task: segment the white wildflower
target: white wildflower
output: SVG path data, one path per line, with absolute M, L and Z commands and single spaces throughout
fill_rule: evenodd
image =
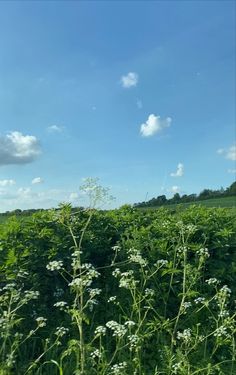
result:
M 47 266 L 45 267 L 50 271 L 61 270 L 63 266 L 63 262 L 60 260 L 58 261 L 53 261 L 49 262 Z

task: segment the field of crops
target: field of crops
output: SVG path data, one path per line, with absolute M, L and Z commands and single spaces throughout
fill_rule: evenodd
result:
M 22 220 L 12 217 L 0 226 L 1 301 L 0 306 L 0 375 L 41 375 L 104 374 L 137 375 L 181 374 L 186 375 L 235 374 L 235 317 L 236 263 L 235 216 L 234 211 L 220 208 L 216 209 L 195 206 L 174 214 L 170 209 L 143 211 L 126 206 L 114 211 L 81 210 L 73 212 L 68 204 L 59 211 L 40 212 Z

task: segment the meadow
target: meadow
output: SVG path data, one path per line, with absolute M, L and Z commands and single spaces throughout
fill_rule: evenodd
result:
M 208 375 L 212 374 L 231 375 L 236 374 L 235 349 L 236 229 L 235 211 L 227 208 L 211 208 L 197 205 L 178 211 L 161 208 L 157 210 L 139 210 L 127 205 L 115 210 L 104 211 L 93 208 L 73 210 L 69 204 L 64 204 L 57 210 L 41 211 L 23 219 L 12 217 L 0 224 L 0 375 L 113 375 Z M 94 192 L 100 199 L 104 191 L 98 190 Z

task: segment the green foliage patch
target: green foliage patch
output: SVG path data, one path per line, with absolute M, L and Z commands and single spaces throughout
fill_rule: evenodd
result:
M 167 209 L 143 211 L 127 206 L 111 211 L 101 211 L 93 209 L 73 211 L 69 205 L 63 205 L 60 210 L 39 212 L 22 220 L 12 217 L 0 226 L 0 375 L 44 375 L 91 375 L 95 374 L 146 375 L 174 374 L 185 375 L 235 374 L 235 314 L 236 256 L 235 215 L 233 211 L 221 208 L 191 207 L 183 211 L 173 213 Z

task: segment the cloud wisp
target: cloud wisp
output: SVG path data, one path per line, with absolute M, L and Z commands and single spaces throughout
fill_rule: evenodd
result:
M 141 135 L 145 137 L 149 137 L 154 135 L 155 134 L 160 132 L 165 128 L 169 127 L 171 125 L 172 119 L 169 117 L 163 119 L 162 120 L 160 116 L 155 116 L 154 114 L 150 114 L 146 122 L 142 124 L 141 123 L 140 131 Z
M 229 160 L 236 161 L 236 144 L 235 144 L 231 146 L 227 149 L 225 149 L 221 148 L 217 150 L 217 153 L 220 155 L 224 155 L 225 158 Z
M 138 74 L 134 72 L 129 72 L 128 74 L 121 77 L 121 83 L 124 88 L 129 88 L 137 86 L 137 85 L 139 79 Z
M 34 178 L 31 182 L 31 184 L 35 185 L 36 184 L 40 184 L 44 182 L 44 181 L 41 177 L 38 177 Z
M 5 180 L 0 180 L 0 187 L 3 187 L 12 186 L 16 184 L 15 180 L 11 179 L 3 179 Z
M 170 176 L 173 177 L 182 177 L 184 173 L 184 165 L 182 163 L 178 163 L 176 172 L 171 173 Z
M 47 131 L 50 133 L 62 133 L 65 129 L 65 127 L 64 126 L 52 125 L 48 127 L 47 126 Z
M 12 164 L 25 164 L 30 163 L 38 157 L 41 152 L 39 141 L 35 136 L 29 135 L 24 135 L 20 132 L 16 131 L 13 131 L 4 136 L 0 135 L 0 166 Z

